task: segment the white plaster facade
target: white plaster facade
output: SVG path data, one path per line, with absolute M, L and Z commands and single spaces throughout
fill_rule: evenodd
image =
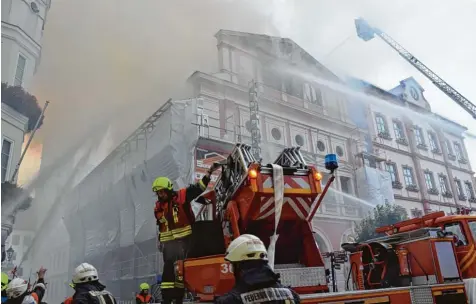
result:
M 1 108 L 2 108 L 1 122 L 2 145 L 2 178 L 1 182 L 10 181 L 13 173 L 21 155 L 21 151 L 24 139 L 24 135 L 27 129 L 29 119 L 2 102 Z
M 350 137 L 359 137 L 365 132 L 352 123 L 347 112 L 345 95 L 304 79 L 271 71 L 276 64 L 302 69 L 319 77 L 339 82 L 340 80 L 291 40 L 269 36 L 221 30 L 216 34 L 219 64 L 219 72 L 208 74 L 197 71 L 188 79 L 194 89 L 194 97 L 204 98 L 200 113 L 206 115 L 206 126 L 201 127 L 201 135 L 226 141 L 251 143 L 249 97 L 250 80 L 258 82 L 262 157 L 264 161 L 273 161 L 284 147 L 301 146 L 301 151 L 308 162 L 324 172 L 324 156 L 328 153 L 337 153 L 340 160 L 338 176 L 333 184 L 333 189 L 355 195 L 356 191 L 351 154 L 353 142 Z M 340 249 L 340 242 L 346 230 L 352 228 L 353 222 L 361 218 L 361 206 L 354 200 L 344 197 L 337 192 L 329 191 L 315 218 L 314 225 L 321 240 L 326 240 L 324 249 L 331 251 Z M 201 117 L 197 123 L 205 121 Z M 328 179 L 326 175 L 322 184 Z
M 50 0 L 1 0 L 2 30 L 2 71 L 2 82 L 6 82 L 10 85 L 20 85 L 28 91 L 30 87 L 32 80 L 41 59 L 41 42 L 47 14 L 50 7 Z
M 374 155 L 378 156 L 382 161 L 376 163 L 376 167 L 388 171 L 392 177 L 395 203 L 405 207 L 411 217 L 434 211 L 456 212 L 456 206 L 476 207 L 474 174 L 468 160 L 468 155 L 465 148 L 463 134 L 466 128 L 456 123 L 431 113 L 431 109 L 423 94 L 423 89 L 412 77 L 401 81 L 399 86 L 387 92 L 373 86 L 367 87 L 366 92 L 377 96 L 396 106 L 387 108 L 373 105 L 369 106 L 368 113 L 369 130 L 371 134 Z M 424 113 L 430 119 L 412 119 L 409 115 L 405 115 L 406 110 Z M 401 111 L 397 107 L 406 109 Z

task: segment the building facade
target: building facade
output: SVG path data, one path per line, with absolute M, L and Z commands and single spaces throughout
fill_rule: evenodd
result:
M 24 135 L 27 130 L 28 122 L 28 118 L 13 109 L 2 102 L 1 109 L 2 107 L 2 122 L 1 126 L 2 130 L 2 157 L 1 178 L 1 182 L 10 181 L 15 169 L 21 155 L 21 151 L 24 139 Z
M 257 81 L 262 158 L 266 162 L 272 162 L 284 147 L 299 146 L 306 161 L 324 172 L 324 155 L 330 153 L 338 154 L 340 161 L 340 167 L 331 191 L 327 195 L 318 211 L 313 223 L 316 239 L 322 251 L 340 250 L 340 244 L 352 234 L 354 222 L 359 220 L 362 214 L 361 205 L 354 197 L 356 193 L 353 158 L 353 151 L 360 149 L 359 144 L 365 132 L 353 123 L 347 111 L 347 100 L 343 93 L 315 82 L 314 77 L 320 78 L 335 82 L 341 82 L 338 78 L 290 39 L 221 30 L 216 34 L 219 60 L 219 72 L 211 74 L 196 72 L 188 79 L 194 89 L 193 96 L 198 97 L 203 101 L 199 109 L 197 124 L 201 126 L 201 136 L 232 142 L 251 143 L 250 100 L 249 92 L 251 80 Z M 328 176 L 324 177 L 323 184 L 327 181 Z
M 28 90 L 41 59 L 41 41 L 48 11 L 50 7 L 50 0 L 1 0 L 2 38 L 2 81 L 15 86 L 21 86 Z
M 468 154 L 465 147 L 464 138 L 465 127 L 431 112 L 431 108 L 423 94 L 424 90 L 412 77 L 401 81 L 399 85 L 388 92 L 367 83 L 361 82 L 361 90 L 386 102 L 389 106 L 381 106 L 374 104 L 368 105 L 366 115 L 369 126 L 369 131 L 372 143 L 372 150 L 367 156 L 362 158 L 361 165 L 376 168 L 390 173 L 393 188 L 395 203 L 406 208 L 410 217 L 416 217 L 434 211 L 455 212 L 457 207 L 465 207 L 475 209 L 476 205 L 474 173 L 468 160 Z

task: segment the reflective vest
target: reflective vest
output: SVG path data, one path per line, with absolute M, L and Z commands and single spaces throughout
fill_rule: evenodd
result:
M 170 202 L 157 202 L 154 210 L 160 234 L 159 237 L 159 241 L 162 242 L 178 239 L 191 235 L 192 231 L 191 224 L 191 220 L 193 216 L 190 205 L 186 205 L 186 188 L 182 188 L 177 192 L 177 196 Z
M 151 295 L 147 294 L 148 295 L 138 294 L 137 293 L 136 298 L 139 299 L 141 303 L 149 303 L 151 299 Z

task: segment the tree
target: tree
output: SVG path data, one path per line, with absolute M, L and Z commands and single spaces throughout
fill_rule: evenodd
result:
M 356 228 L 356 242 L 364 241 L 381 236 L 381 234 L 376 233 L 375 229 L 379 227 L 384 226 L 391 225 L 404 220 L 408 220 L 408 214 L 405 208 L 398 205 L 392 204 L 387 202 L 383 205 L 378 205 L 374 208 L 373 213 L 369 212 L 368 216 L 363 219 Z
M 2 263 L 5 258 L 5 246 L 4 242 L 10 234 L 15 221 L 16 216 L 18 212 L 26 210 L 31 206 L 32 201 L 32 197 L 23 189 L 14 184 L 7 182 L 3 182 L 1 185 L 1 202 L 2 212 L 1 216 L 2 226 L 2 242 L 1 246 L 2 254 Z
M 35 96 L 32 95 L 27 92 L 20 86 L 11 86 L 6 83 L 1 83 L 1 102 L 6 104 L 12 108 L 25 116 L 29 119 L 28 124 L 27 132 L 31 132 L 34 128 L 37 121 L 40 116 L 42 111 Z M 43 123 L 43 117 L 38 125 L 38 129 Z

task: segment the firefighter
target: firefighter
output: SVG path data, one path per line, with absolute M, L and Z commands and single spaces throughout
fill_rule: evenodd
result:
M 136 295 L 136 304 L 140 304 L 151 303 L 151 296 L 149 293 L 150 286 L 146 283 L 142 283 L 139 287 L 140 291 L 141 292 Z
M 29 284 L 27 281 L 21 278 L 15 278 L 10 281 L 7 286 L 6 291 L 8 299 L 6 302 L 8 304 L 39 304 L 41 303 L 46 291 L 46 288 L 44 278 L 46 271 L 42 266 L 37 273 L 37 283 L 33 287 L 31 291 L 28 290 Z
M 71 297 L 66 298 L 64 302 L 60 303 L 63 304 L 72 304 L 73 299 L 72 295 Z M 69 286 L 74 289 L 75 289 L 75 284 L 71 283 L 69 283 Z
M 87 263 L 83 263 L 76 267 L 73 273 L 72 282 L 74 285 L 75 292 L 73 296 L 72 304 L 85 304 L 89 303 L 94 304 L 116 304 L 116 300 L 110 292 L 106 290 L 104 285 L 100 283 L 97 271 L 95 267 Z
M 216 299 L 215 303 L 223 304 L 262 303 L 300 303 L 299 295 L 295 293 L 292 289 L 283 287 L 279 281 L 279 276 L 268 266 L 267 251 L 263 243 L 258 237 L 248 234 L 243 234 L 231 242 L 226 253 L 225 260 L 232 264 L 235 280 L 235 284 L 232 290 L 228 293 Z
M 1 303 L 2 303 L 6 302 L 7 298 L 6 289 L 8 285 L 9 281 L 8 275 L 6 273 L 2 272 L 1 275 Z
M 213 164 L 210 168 L 205 176 L 196 184 L 174 191 L 172 181 L 166 177 L 160 177 L 156 178 L 152 185 L 152 189 L 158 198 L 154 211 L 159 232 L 160 249 L 163 253 L 164 265 L 162 276 L 161 289 L 162 297 L 165 304 L 172 303 L 172 299 L 177 304 L 183 303 L 184 291 L 184 287 L 183 280 L 175 278 L 174 265 L 175 262 L 186 257 L 192 231 L 191 225 L 194 221 L 194 217 L 190 202 L 201 195 L 207 188 L 212 173 L 219 168 L 219 164 Z

